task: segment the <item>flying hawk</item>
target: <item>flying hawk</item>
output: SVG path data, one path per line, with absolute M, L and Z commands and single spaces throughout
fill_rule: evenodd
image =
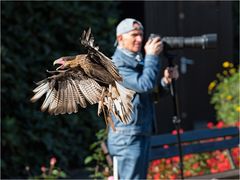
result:
M 131 101 L 135 93 L 134 91 L 126 88 L 119 84 L 122 80 L 122 78 L 110 59 L 98 50 L 100 48 L 94 45 L 94 39 L 91 33 L 91 28 L 89 28 L 87 32 L 84 31 L 80 40 L 81 44 L 88 50 L 88 54 L 82 54 L 74 56 L 70 56 L 62 57 L 54 61 L 53 65 L 61 65 L 54 71 L 48 71 L 51 75 L 51 76 L 35 84 L 38 86 L 32 91 L 36 94 L 31 98 L 31 102 L 35 102 L 45 95 L 45 99 L 41 107 L 41 111 L 47 111 L 52 115 L 77 113 L 79 107 L 86 108 L 88 104 L 92 105 L 98 103 L 98 115 L 103 112 L 106 124 L 110 124 L 113 129 L 115 129 L 111 118 L 111 114 L 125 124 L 129 123 L 131 119 L 132 105 Z

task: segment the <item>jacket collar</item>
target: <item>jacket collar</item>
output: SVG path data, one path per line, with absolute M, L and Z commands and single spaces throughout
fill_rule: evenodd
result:
M 140 64 L 143 64 L 143 60 L 142 55 L 139 51 L 139 53 L 134 53 L 124 48 L 122 48 L 118 46 L 116 49 L 115 53 L 118 54 L 120 54 L 124 56 L 124 58 L 122 58 L 122 61 L 124 61 L 124 63 L 130 66 L 135 67 Z

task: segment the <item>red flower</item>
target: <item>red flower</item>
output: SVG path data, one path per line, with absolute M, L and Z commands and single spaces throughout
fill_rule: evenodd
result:
M 194 169 L 200 168 L 199 167 L 199 163 L 197 162 L 198 163 L 194 163 L 192 167 Z
M 173 130 L 172 133 L 172 135 L 176 135 L 177 134 L 177 130 Z
M 217 155 L 221 154 L 221 151 L 219 150 L 215 150 L 217 151 L 213 152 L 213 154 Z
M 214 125 L 212 122 L 208 122 L 207 125 L 207 127 L 211 129 L 212 127 L 213 129 Z
M 154 176 L 154 180 L 159 180 L 160 178 L 160 173 L 156 173 Z
M 184 160 L 188 160 L 192 158 L 193 156 L 193 154 L 189 154 L 184 156 Z
M 211 167 L 217 163 L 215 162 L 217 162 L 215 158 L 209 158 L 211 159 L 207 159 L 207 163 L 209 167 Z
M 152 162 L 152 166 L 156 166 L 160 164 L 161 160 L 156 160 Z
M 220 163 L 219 165 L 218 163 L 218 168 L 220 172 L 222 172 L 230 169 L 230 164 L 228 163 Z
M 57 158 L 53 157 L 50 159 L 50 165 L 53 166 L 55 165 L 57 160 L 55 159 Z
M 179 133 L 181 134 L 185 131 L 182 129 L 183 128 L 179 129 Z
M 177 135 L 177 130 L 173 130 L 171 134 L 173 135 Z M 183 129 L 179 129 L 179 133 L 181 134 L 185 131 Z
M 240 121 L 237 121 L 235 125 L 239 128 L 240 128 Z
M 171 175 L 169 176 L 170 180 L 175 180 L 176 179 L 176 175 Z
M 222 161 L 226 158 L 225 155 L 220 153 L 217 158 Z
M 223 121 L 219 121 L 216 126 L 218 128 L 223 128 L 224 124 Z
M 171 160 L 170 159 L 166 159 L 166 164 L 170 164 L 171 162 Z
M 46 167 L 43 165 L 41 168 L 42 173 L 45 173 L 46 171 Z
M 190 170 L 186 170 L 185 172 L 184 170 L 184 176 L 191 176 L 191 171 Z
M 166 149 L 170 147 L 168 145 L 164 145 L 163 148 Z
M 211 173 L 217 173 L 219 171 L 217 169 L 213 168 L 209 171 L 211 171 Z
M 179 162 L 179 157 L 178 156 L 174 156 L 173 158 L 172 156 L 172 160 L 175 162 Z
M 239 162 L 240 158 L 239 153 L 240 148 L 238 147 L 236 147 L 232 149 L 232 154 L 235 164 L 239 167 L 240 167 L 240 163 Z

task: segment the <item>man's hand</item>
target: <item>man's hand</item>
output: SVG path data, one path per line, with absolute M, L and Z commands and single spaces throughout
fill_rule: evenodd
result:
M 167 67 L 164 71 L 164 75 L 163 79 L 164 83 L 169 84 L 172 82 L 172 79 L 178 79 L 179 75 L 178 66 L 176 65 L 173 67 Z
M 163 48 L 163 43 L 160 38 L 161 37 L 154 37 L 156 38 L 152 38 L 147 41 L 144 47 L 145 51 L 146 54 L 149 55 L 158 55 L 162 52 Z

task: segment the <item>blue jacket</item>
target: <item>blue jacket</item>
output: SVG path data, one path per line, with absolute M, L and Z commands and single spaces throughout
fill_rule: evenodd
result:
M 125 49 L 121 49 L 118 47 L 113 55 L 112 60 L 115 65 L 119 71 L 120 75 L 123 77 L 123 81 L 121 84 L 125 87 L 137 91 L 132 101 L 133 103 L 133 110 L 132 119 L 130 123 L 126 125 L 119 121 L 113 116 L 112 117 L 116 129 L 115 133 L 119 133 L 127 135 L 135 135 L 139 134 L 144 135 L 149 135 L 152 133 L 154 116 L 155 116 L 154 110 L 154 106 L 152 98 L 152 90 L 156 87 L 160 68 L 160 60 L 159 56 L 151 55 L 146 55 L 144 59 L 142 59 L 140 54 L 130 52 Z M 110 127 L 110 133 L 114 131 Z

